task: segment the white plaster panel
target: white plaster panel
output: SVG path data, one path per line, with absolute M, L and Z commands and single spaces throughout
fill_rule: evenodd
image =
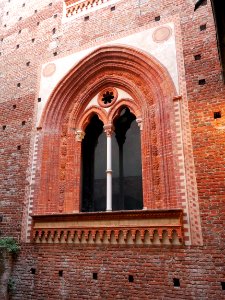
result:
M 161 26 L 169 26 L 172 32 L 172 34 L 169 39 L 163 42 L 159 43 L 153 41 L 152 35 L 157 27 L 152 28 L 136 33 L 130 35 L 122 38 L 95 46 L 52 61 L 50 62 L 56 64 L 56 70 L 52 76 L 46 77 L 43 76 L 43 69 L 48 63 L 42 64 L 42 70 L 39 94 L 39 97 L 41 97 L 42 101 L 38 103 L 37 122 L 37 127 L 41 117 L 41 115 L 49 97 L 53 90 L 60 81 L 79 61 L 99 47 L 106 45 L 124 45 L 133 47 L 144 51 L 152 56 L 158 60 L 168 71 L 174 83 L 178 93 L 179 93 L 178 72 L 177 60 L 176 55 L 176 45 L 174 31 L 174 23 L 168 23 Z

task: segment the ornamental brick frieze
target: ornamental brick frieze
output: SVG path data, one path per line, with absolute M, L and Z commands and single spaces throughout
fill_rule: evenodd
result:
M 183 244 L 183 225 L 182 210 L 165 210 L 161 211 L 138 211 L 103 213 L 93 213 L 85 214 L 85 213 L 65 215 L 49 215 L 43 216 L 39 215 L 33 216 L 33 222 L 32 237 L 34 242 L 39 243 L 67 243 L 82 244 L 86 243 L 99 245 L 100 244 L 134 244 L 157 245 L 179 245 Z
M 79 15 L 82 13 L 85 13 L 90 11 L 91 9 L 100 7 L 104 4 L 107 3 L 109 4 L 114 2 L 116 1 L 108 0 L 64 0 L 64 1 L 66 5 L 66 17 L 69 17 Z

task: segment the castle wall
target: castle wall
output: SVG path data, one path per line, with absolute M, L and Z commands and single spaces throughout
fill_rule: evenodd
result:
M 224 229 L 225 211 L 224 207 L 225 195 L 225 156 L 224 152 L 225 130 L 225 91 L 218 54 L 215 28 L 210 1 L 206 5 L 200 6 L 194 13 L 194 0 L 154 0 L 150 1 L 142 0 L 119 1 L 115 3 L 115 10 L 111 11 L 110 5 L 89 14 L 89 20 L 84 21 L 84 15 L 62 23 L 63 5 L 62 1 L 31 1 L 2 0 L 0 4 L 1 25 L 0 44 L 0 83 L 1 89 L 0 96 L 0 167 L 0 230 L 2 236 L 12 236 L 20 240 L 25 225 L 28 212 L 28 200 L 32 202 L 32 168 L 35 163 L 33 159 L 37 111 L 40 87 L 42 66 L 55 60 L 111 41 L 143 29 L 147 26 L 159 26 L 175 20 L 179 25 L 179 29 L 176 33 L 176 41 L 184 63 L 179 79 L 182 83 L 180 93 L 186 95 L 188 102 L 182 121 L 188 123 L 190 118 L 190 133 L 183 137 L 189 140 L 191 135 L 191 143 L 186 143 L 193 155 L 196 178 L 191 179 L 190 186 L 194 186 L 197 180 L 197 189 L 189 190 L 189 198 L 194 192 L 198 194 L 199 209 L 203 242 L 203 247 L 183 246 L 179 248 L 168 247 L 128 246 L 99 246 L 51 244 L 43 245 L 24 243 L 14 268 L 15 289 L 13 299 L 48 299 L 109 299 L 117 297 L 121 299 L 160 299 L 164 298 L 191 299 L 222 299 L 225 295 L 220 283 L 225 281 L 224 266 L 224 248 L 225 238 Z M 180 278 L 181 288 L 173 288 L 173 278 Z M 91 276 L 93 272 L 98 272 L 98 280 L 94 281 Z M 214 119 L 214 112 L 221 112 L 222 118 Z M 134 275 L 134 283 L 128 283 L 128 275 Z M 63 277 L 59 277 L 58 270 L 63 270 Z M 36 273 L 31 275 L 31 268 L 36 268 Z M 207 29 L 200 30 L 200 26 L 205 24 Z M 201 58 L 196 60 L 195 56 L 200 54 Z M 160 21 L 155 20 L 160 15 Z

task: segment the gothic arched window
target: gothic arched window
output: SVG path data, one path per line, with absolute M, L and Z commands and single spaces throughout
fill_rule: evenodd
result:
M 140 139 L 140 130 L 137 124 L 135 115 L 126 107 L 121 107 L 117 116 L 113 121 L 112 132 L 110 137 L 111 151 L 107 153 L 107 139 L 104 130 L 103 122 L 99 120 L 97 114 L 93 115 L 85 131 L 85 136 L 82 143 L 82 211 L 88 212 L 93 211 L 104 211 L 108 209 L 106 203 L 107 194 L 110 193 L 112 197 L 111 210 L 128 210 L 143 209 L 142 182 L 141 154 Z M 111 160 L 112 170 L 108 169 L 106 162 Z M 106 178 L 107 174 L 111 176 L 111 180 L 106 184 Z

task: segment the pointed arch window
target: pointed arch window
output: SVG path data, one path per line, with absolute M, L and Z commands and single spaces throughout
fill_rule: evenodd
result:
M 142 209 L 143 205 L 142 180 L 141 153 L 140 130 L 137 124 L 135 115 L 131 113 L 128 107 L 121 107 L 117 116 L 113 121 L 112 126 L 104 126 L 102 121 L 100 121 L 97 115 L 93 115 L 85 131 L 85 136 L 82 142 L 82 211 L 88 212 L 93 211 L 129 210 Z

